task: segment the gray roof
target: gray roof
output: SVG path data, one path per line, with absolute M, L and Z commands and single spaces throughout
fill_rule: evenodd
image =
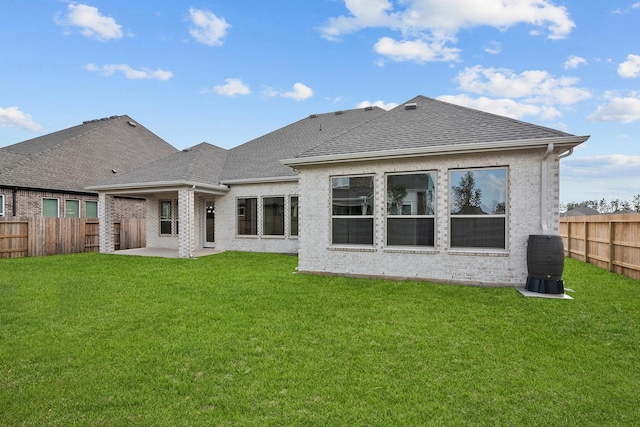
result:
M 291 157 L 301 158 L 343 154 L 373 152 L 389 150 L 407 149 L 475 143 L 522 140 L 572 136 L 568 133 L 521 121 L 452 104 L 422 96 L 418 96 L 387 112 L 378 118 L 353 129 L 346 133 Z M 415 104 L 415 108 L 406 108 L 406 104 Z
M 221 179 L 226 180 L 289 176 L 294 176 L 295 172 L 291 168 L 281 164 L 280 160 L 297 156 L 299 154 L 347 132 L 384 114 L 386 110 L 376 107 L 370 107 L 320 114 L 313 114 L 303 119 L 234 148 L 229 151 Z
M 223 168 L 228 152 L 224 149 L 204 142 L 195 146 L 172 154 L 124 174 L 118 174 L 106 182 L 110 185 L 139 183 L 178 182 L 194 182 L 215 185 L 219 185 L 220 174 Z
M 114 175 L 113 170 L 119 174 L 164 157 L 177 151 L 174 147 L 125 115 L 84 122 L 85 123 L 9 146 L 0 148 L 0 185 L 44 189 L 81 192 L 86 191 L 85 187 L 99 183 Z

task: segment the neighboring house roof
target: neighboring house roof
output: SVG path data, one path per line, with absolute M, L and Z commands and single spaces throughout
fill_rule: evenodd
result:
M 261 178 L 295 176 L 295 171 L 281 164 L 280 160 L 296 156 L 301 153 L 374 119 L 386 113 L 384 109 L 377 107 L 368 107 L 321 114 L 313 114 L 303 119 L 229 150 L 223 173 L 221 177 L 221 181 L 246 180 Z
M 212 189 L 219 189 L 220 174 L 223 168 L 227 154 L 227 150 L 204 142 L 193 147 L 176 152 L 168 156 L 120 175 L 114 177 L 98 185 L 89 187 L 93 189 L 111 189 L 115 188 L 140 189 L 148 189 L 153 188 L 158 189 L 177 186 L 196 185 L 208 187 Z
M 82 124 L 5 147 L 0 148 L 0 185 L 5 186 L 76 192 L 86 192 L 85 187 L 101 182 L 114 175 L 114 171 L 119 174 L 164 157 L 177 151 L 174 147 L 125 115 L 87 121 Z
M 561 216 L 575 216 L 596 215 L 600 215 L 600 212 L 594 209 L 589 207 L 582 206 L 580 207 L 576 207 L 569 210 L 568 210 L 560 215 Z
M 430 153 L 448 153 L 479 150 L 501 150 L 513 148 L 529 148 L 534 141 L 546 144 L 553 141 L 574 147 L 589 137 L 578 137 L 564 132 L 525 122 L 452 104 L 422 96 L 417 96 L 377 118 L 323 143 L 282 161 L 289 166 L 315 162 L 340 161 L 362 158 L 382 158 L 397 157 Z

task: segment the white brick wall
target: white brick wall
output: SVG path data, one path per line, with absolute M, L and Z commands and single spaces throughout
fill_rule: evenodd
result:
M 372 276 L 384 276 L 427 279 L 443 282 L 496 286 L 505 285 L 524 285 L 527 277 L 526 255 L 528 234 L 541 234 L 541 164 L 543 150 L 531 151 L 518 151 L 511 154 L 488 153 L 484 155 L 470 155 L 350 164 L 337 164 L 325 167 L 314 166 L 304 167 L 300 169 L 300 232 L 299 271 Z M 449 193 L 448 171 L 453 168 L 497 167 L 508 167 L 508 228 L 507 249 L 493 251 L 448 249 Z M 414 171 L 434 169 L 437 173 L 437 194 L 435 247 L 424 250 L 384 248 L 384 217 L 386 201 L 384 182 L 385 173 Z M 371 247 L 332 247 L 330 243 L 330 175 L 375 174 L 375 245 Z M 546 195 L 549 233 L 558 234 L 558 161 L 556 153 L 548 158 L 547 176 L 548 190 Z

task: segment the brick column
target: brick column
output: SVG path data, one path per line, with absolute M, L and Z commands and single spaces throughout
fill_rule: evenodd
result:
M 192 257 L 195 243 L 195 228 L 194 224 L 195 220 L 194 209 L 194 190 L 191 188 L 178 190 L 178 206 L 179 212 L 178 217 L 180 222 L 179 225 L 179 241 L 178 254 L 180 258 L 187 258 Z
M 100 253 L 112 253 L 115 251 L 114 228 L 113 218 L 114 202 L 114 197 L 100 192 L 98 206 L 99 228 L 99 249 Z

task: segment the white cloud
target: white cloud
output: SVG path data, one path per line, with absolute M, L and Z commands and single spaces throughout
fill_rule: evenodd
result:
M 107 64 L 100 67 L 94 64 L 88 64 L 84 67 L 87 71 L 96 72 L 102 72 L 103 75 L 107 76 L 111 76 L 116 72 L 122 72 L 127 79 L 143 79 L 165 81 L 173 77 L 173 73 L 169 71 L 165 71 L 161 69 L 151 70 L 147 68 L 143 68 L 139 70 L 134 69 L 125 64 Z
M 249 86 L 244 83 L 239 79 L 235 78 L 228 78 L 224 80 L 227 84 L 214 86 L 213 91 L 220 95 L 231 97 L 238 95 L 248 95 L 252 93 Z
M 632 8 L 640 8 L 640 2 L 636 2 L 638 3 L 634 3 L 632 6 Z
M 618 67 L 618 73 L 621 77 L 626 78 L 631 78 L 640 76 L 640 55 L 629 54 L 626 61 L 622 62 Z
M 376 49 L 380 54 L 387 54 L 395 60 L 414 60 L 418 62 L 451 60 L 457 60 L 457 50 L 446 45 L 456 42 L 456 34 L 464 29 L 487 26 L 502 30 L 518 24 L 527 24 L 539 28 L 546 28 L 550 39 L 564 38 L 576 27 L 564 6 L 557 6 L 550 0 L 485 0 L 481 2 L 471 2 L 465 0 L 343 0 L 349 12 L 348 16 L 333 17 L 320 29 L 323 37 L 329 40 L 339 40 L 342 36 L 367 28 L 385 28 L 400 32 L 402 37 L 396 40 L 386 37 L 378 41 Z
M 313 96 L 313 90 L 307 86 L 301 83 L 295 83 L 293 86 L 293 90 L 288 92 L 279 93 L 280 96 L 286 98 L 290 98 L 298 101 L 305 100 Z
M 497 41 L 490 41 L 488 44 L 483 47 L 484 51 L 490 54 L 497 54 L 501 53 L 502 47 L 501 43 Z
M 390 110 L 398 106 L 400 104 L 394 103 L 384 103 L 384 102 L 380 100 L 378 101 L 373 101 L 375 102 L 367 101 L 363 101 L 359 103 L 356 107 L 357 108 L 364 108 L 369 106 L 373 106 L 381 108 L 385 110 Z
M 189 8 L 189 15 L 190 19 L 193 26 L 189 30 L 190 35 L 198 42 L 209 46 L 219 46 L 223 44 L 223 40 L 226 35 L 228 30 L 232 26 L 223 18 L 219 18 L 213 13 L 209 11 L 193 8 Z
M 374 50 L 379 54 L 388 57 L 395 62 L 410 61 L 420 63 L 436 61 L 453 61 L 458 60 L 460 49 L 446 47 L 445 44 L 448 41 L 444 38 L 429 40 L 397 41 L 388 37 L 382 37 L 374 46 Z
M 41 131 L 43 129 L 39 124 L 35 123 L 30 115 L 23 112 L 17 107 L 5 107 L 7 108 L 0 107 L 0 127 L 16 127 L 35 132 Z
M 582 157 L 574 155 L 562 160 L 560 164 L 561 190 L 561 197 L 563 202 L 578 202 L 586 200 L 598 200 L 605 199 L 609 201 L 617 198 L 630 201 L 634 196 L 640 192 L 636 183 L 640 181 L 640 156 L 616 154 Z
M 562 66 L 566 69 L 574 69 L 581 65 L 586 65 L 588 61 L 584 58 L 578 56 L 572 55 L 567 60 Z
M 553 107 L 530 104 L 517 102 L 511 99 L 493 99 L 485 97 L 473 98 L 462 94 L 460 95 L 447 95 L 438 97 L 439 100 L 504 116 L 520 120 L 526 116 L 535 116 L 545 120 L 551 120 L 561 116 L 561 113 Z
M 587 120 L 594 121 L 618 121 L 626 124 L 629 123 L 640 120 L 640 94 L 633 93 L 629 96 L 625 97 L 614 95 L 608 95 L 608 103 L 598 107 L 596 111 L 589 116 Z
M 72 3 L 67 6 L 68 12 L 65 18 L 59 18 L 59 14 L 55 17 L 55 21 L 58 25 L 79 27 L 81 34 L 87 37 L 103 41 L 122 38 L 123 34 L 121 25 L 117 24 L 114 18 L 102 15 L 97 8 L 83 4 Z
M 591 93 L 587 90 L 576 86 L 579 82 L 579 78 L 567 77 L 554 78 L 547 71 L 535 70 L 528 70 L 516 75 L 512 70 L 478 66 L 463 69 L 456 77 L 460 90 L 495 97 L 522 98 L 529 103 L 559 104 L 566 105 L 573 104 L 591 97 Z

